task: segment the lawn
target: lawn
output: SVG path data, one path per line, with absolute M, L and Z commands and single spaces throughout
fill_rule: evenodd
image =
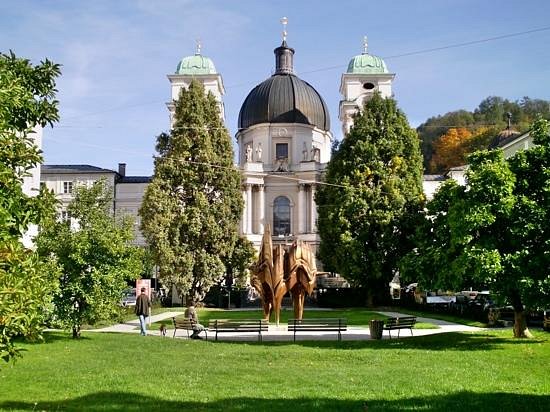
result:
M 27 351 L 14 366 L 2 365 L 0 371 L 0 410 L 139 411 L 235 411 L 243 412 L 270 411 L 278 412 L 311 411 L 491 411 L 547 411 L 550 403 L 550 334 L 537 331 L 533 340 L 513 340 L 508 330 L 477 333 L 453 333 L 393 340 L 344 341 L 239 343 L 200 341 L 122 334 L 84 332 L 81 340 L 76 341 L 61 333 L 49 333 L 45 344 L 23 344 Z

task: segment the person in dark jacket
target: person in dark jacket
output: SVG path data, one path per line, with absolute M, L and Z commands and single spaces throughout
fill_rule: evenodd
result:
M 142 337 L 147 335 L 146 324 L 146 317 L 150 316 L 150 311 L 151 303 L 149 298 L 146 294 L 146 288 L 141 288 L 141 293 L 138 297 L 136 301 L 135 310 L 135 314 L 138 315 L 140 323 L 141 333 Z
M 193 332 L 190 338 L 193 339 L 203 339 L 199 336 L 200 332 L 205 330 L 205 327 L 199 323 L 198 315 L 193 302 L 188 300 L 188 306 L 184 314 L 185 317 L 190 320 L 193 326 Z

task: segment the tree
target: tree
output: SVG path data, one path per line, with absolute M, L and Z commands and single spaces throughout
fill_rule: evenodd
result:
M 238 225 L 243 209 L 243 202 L 240 187 L 240 174 L 234 166 L 231 139 L 221 120 L 215 99 L 210 93 L 206 96 L 203 86 L 194 80 L 187 89 L 182 88 L 179 98 L 175 103 L 174 125 L 169 134 L 164 133 L 158 136 L 156 148 L 158 152 L 153 178 L 146 191 L 140 212 L 142 231 L 152 249 L 162 282 L 167 285 L 174 286 L 182 296 L 187 296 L 196 301 L 202 300 L 208 290 L 225 276 L 224 258 L 230 256 L 238 237 Z
M 54 256 L 61 268 L 61 275 L 59 279 L 59 290 L 53 297 L 56 319 L 72 329 L 73 338 L 80 337 L 81 326 L 86 323 L 92 325 L 101 320 L 109 319 L 117 315 L 119 303 L 128 281 L 137 278 L 142 272 L 142 264 L 143 250 L 133 244 L 133 220 L 127 217 L 116 218 L 112 213 L 113 201 L 112 190 L 104 180 L 98 180 L 90 187 L 80 186 L 75 189 L 75 197 L 67 209 L 71 218 L 65 221 L 53 221 L 44 226 L 37 240 L 38 252 L 43 256 Z
M 422 180 L 422 163 L 417 135 L 410 127 L 405 116 L 398 108 L 394 99 L 385 99 L 376 94 L 354 118 L 354 126 L 335 150 L 326 170 L 324 183 L 317 192 L 316 199 L 318 207 L 318 226 L 321 239 L 319 255 L 326 269 L 339 272 L 354 284 L 366 287 L 370 293 L 384 291 L 395 270 L 397 258 L 409 248 L 406 240 L 411 223 L 416 218 L 423 202 Z
M 18 58 L 12 52 L 8 55 L 0 53 L 0 358 L 9 361 L 20 355 L 20 350 L 14 345 L 13 337 L 20 336 L 36 340 L 42 338 L 42 331 L 50 302 L 50 295 L 55 286 L 55 269 L 49 259 L 40 260 L 36 253 L 23 247 L 21 239 L 32 224 L 40 224 L 55 212 L 52 194 L 42 189 L 37 196 L 28 196 L 22 191 L 23 178 L 29 175 L 29 171 L 42 161 L 41 153 L 31 136 L 36 126 L 53 125 L 58 119 L 55 83 L 55 78 L 60 74 L 59 65 L 46 60 L 37 65 L 31 64 L 29 60 Z
M 465 154 L 472 153 L 477 150 L 485 149 L 490 142 L 507 126 L 507 117 L 509 112 L 512 116 L 512 124 L 514 129 L 522 133 L 528 131 L 531 124 L 536 120 L 537 116 L 541 116 L 545 119 L 550 119 L 550 102 L 543 100 L 526 97 L 513 102 L 503 98 L 494 96 L 489 96 L 481 102 L 473 112 L 462 110 L 453 111 L 439 116 L 431 117 L 417 128 L 421 141 L 425 169 L 429 171 L 432 157 L 438 152 L 431 144 L 442 136 L 451 128 L 461 127 L 470 130 L 474 135 L 478 135 L 474 144 L 466 148 Z M 478 136 L 485 133 L 494 133 L 492 135 Z
M 550 301 L 550 202 L 548 190 L 550 178 L 544 171 L 550 169 L 550 140 L 547 121 L 539 120 L 535 124 L 531 132 L 538 146 L 526 151 L 519 152 L 509 161 L 505 160 L 501 150 L 477 152 L 468 158 L 470 167 L 466 174 L 467 186 L 460 186 L 455 183 L 448 183 L 441 188 L 428 205 L 428 213 L 416 236 L 416 249 L 401 262 L 402 272 L 410 279 L 418 280 L 428 287 L 439 288 L 461 288 L 475 283 L 488 287 L 494 292 L 508 299 L 515 311 L 514 337 L 530 336 L 525 320 L 524 305 L 535 307 Z
M 448 131 L 432 143 L 434 150 L 434 155 L 433 155 L 430 163 L 432 172 L 433 171 L 439 172 L 447 170 L 452 167 L 464 165 L 465 163 L 465 151 L 467 147 L 467 142 L 472 138 L 472 134 L 467 128 L 450 128 Z
M 226 271 L 226 284 L 233 285 L 234 281 L 238 285 L 245 285 L 248 277 L 248 270 L 252 264 L 253 264 L 257 254 L 252 242 L 242 236 L 239 236 L 231 253 L 223 257 L 223 261 Z

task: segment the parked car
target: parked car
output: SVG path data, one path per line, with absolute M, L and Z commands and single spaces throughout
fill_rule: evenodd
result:
M 137 297 L 136 294 L 136 289 L 134 288 L 124 290 L 120 305 L 124 307 L 131 306 L 135 306 Z

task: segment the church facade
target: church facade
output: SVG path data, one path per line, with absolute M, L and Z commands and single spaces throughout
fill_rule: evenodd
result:
M 275 68 L 274 74 L 252 89 L 242 104 L 239 115 L 237 137 L 237 165 L 242 175 L 242 191 L 244 210 L 240 225 L 240 233 L 259 247 L 266 225 L 270 226 L 274 243 L 288 244 L 297 239 L 307 242 L 315 252 L 320 241 L 316 226 L 317 210 L 315 195 L 330 157 L 333 138 L 328 108 L 324 100 L 314 87 L 295 74 L 293 64 L 295 50 L 288 46 L 285 31 L 281 45 L 274 50 Z M 86 184 L 103 177 L 113 186 L 115 197 L 113 208 L 115 214 L 131 214 L 136 219 L 136 243 L 144 245 L 145 241 L 139 230 L 139 207 L 150 178 L 146 176 L 125 176 L 125 164 L 120 163 L 117 171 L 86 165 L 42 165 L 41 182 L 55 192 L 62 201 L 60 215 L 67 219 L 66 208 L 71 199 L 73 185 L 80 183 Z M 366 40 L 363 53 L 351 58 L 346 73 L 342 74 L 340 88 L 342 96 L 339 109 L 340 128 L 346 133 L 352 125 L 352 116 L 375 91 L 386 97 L 392 96 L 391 85 L 395 75 L 389 73 L 383 60 L 367 53 Z M 167 76 L 171 86 L 170 101 L 166 103 L 170 116 L 170 127 L 173 123 L 174 100 L 178 98 L 180 89 L 188 86 L 193 79 L 203 83 L 206 92 L 212 93 L 217 100 L 221 118 L 225 121 L 223 97 L 225 93 L 222 75 L 218 73 L 212 60 L 202 55 L 199 45 L 196 54 L 181 59 L 175 73 Z

